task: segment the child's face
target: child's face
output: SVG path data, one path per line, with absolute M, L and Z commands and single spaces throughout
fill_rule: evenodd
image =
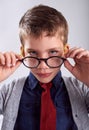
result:
M 45 35 L 47 34 L 43 33 L 42 37 L 36 38 L 30 36 L 29 38 L 29 36 L 24 39 L 24 56 L 31 56 L 41 58 L 47 58 L 51 56 L 59 56 L 64 57 L 64 47 L 63 43 L 57 35 L 55 36 L 47 36 Z M 41 82 L 46 83 L 50 82 L 56 75 L 60 69 L 61 68 L 49 68 L 44 61 L 41 61 L 41 62 L 37 68 L 33 69 L 31 69 L 31 71 L 36 78 Z

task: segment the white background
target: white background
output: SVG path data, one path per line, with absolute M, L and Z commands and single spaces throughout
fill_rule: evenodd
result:
M 89 0 L 7 0 L 0 0 L 0 51 L 2 52 L 9 51 L 13 51 L 19 53 L 20 53 L 20 44 L 18 32 L 18 27 L 19 21 L 22 16 L 28 9 L 33 7 L 34 6 L 39 4 L 43 4 L 51 6 L 61 11 L 66 18 L 68 22 L 69 26 L 69 39 L 68 41 L 72 48 L 73 47 L 75 46 L 82 47 L 89 50 Z M 7 80 L 5 81 L 7 82 L 13 79 L 13 78 L 17 78 L 28 74 L 28 69 L 26 69 L 23 65 Z M 65 75 L 70 76 L 71 74 L 63 67 L 62 66 L 63 75 Z

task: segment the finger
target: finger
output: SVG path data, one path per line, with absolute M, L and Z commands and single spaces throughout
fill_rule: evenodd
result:
M 73 68 L 73 67 L 67 59 L 64 63 L 64 65 L 72 74 Z
M 83 51 L 79 53 L 78 52 L 77 58 L 79 59 L 83 57 L 87 57 L 88 59 L 89 55 L 89 51 L 85 50 Z
M 5 52 L 7 53 L 4 53 L 5 61 L 5 63 L 7 67 L 11 67 L 12 66 L 10 53 L 9 52 Z
M 70 48 L 66 56 L 69 57 L 69 56 L 72 52 L 72 51 L 77 49 L 77 47 L 72 47 L 74 48 Z
M 3 54 L 3 53 L 0 52 L 0 63 L 1 65 L 5 65 L 5 58 Z
M 70 50 L 67 56 L 71 58 L 75 58 L 78 54 L 84 51 L 84 49 L 82 48 L 74 48 Z
M 10 68 L 14 71 L 21 65 L 21 62 L 17 61 L 15 65 Z
M 4 54 L 6 61 L 6 65 L 9 67 L 15 66 L 16 64 L 16 63 L 21 56 L 13 52 L 8 52 Z
M 18 60 L 22 59 L 22 56 L 18 54 L 15 54 L 15 55 L 17 59 Z
M 11 65 L 14 66 L 16 65 L 17 59 L 16 54 L 14 52 L 10 52 L 11 61 Z

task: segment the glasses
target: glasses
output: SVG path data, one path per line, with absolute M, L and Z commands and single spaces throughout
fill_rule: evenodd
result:
M 26 57 L 24 57 L 24 58 L 20 60 L 27 68 L 29 68 L 33 69 L 38 67 L 42 60 L 43 61 L 44 61 L 48 67 L 53 68 L 57 68 L 61 66 L 66 59 L 62 57 L 57 56 L 53 56 L 48 58 L 39 58 L 28 56 Z

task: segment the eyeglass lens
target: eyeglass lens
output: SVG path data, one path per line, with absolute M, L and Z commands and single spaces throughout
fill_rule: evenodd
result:
M 62 58 L 58 57 L 51 57 L 47 59 L 41 59 L 40 61 L 40 59 L 29 57 L 25 57 L 23 60 L 24 65 L 29 68 L 35 68 L 40 64 L 41 60 L 42 60 L 50 67 L 54 67 L 53 68 L 61 66 L 64 60 Z

